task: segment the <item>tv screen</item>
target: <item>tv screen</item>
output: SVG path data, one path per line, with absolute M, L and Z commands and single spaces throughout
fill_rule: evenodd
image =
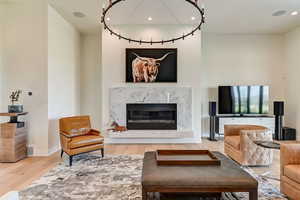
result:
M 218 108 L 219 114 L 269 114 L 269 86 L 257 86 L 219 86 L 218 91 Z

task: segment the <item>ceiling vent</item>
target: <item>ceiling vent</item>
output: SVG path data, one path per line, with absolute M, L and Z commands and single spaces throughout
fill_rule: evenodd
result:
M 273 16 L 282 16 L 286 14 L 288 12 L 285 10 L 277 10 L 279 11 L 275 11 L 272 15 Z
M 73 12 L 73 14 L 75 17 L 82 18 L 86 16 L 84 13 L 80 12 Z

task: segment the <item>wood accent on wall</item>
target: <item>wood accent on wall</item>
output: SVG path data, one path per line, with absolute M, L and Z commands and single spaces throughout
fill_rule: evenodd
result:
M 17 128 L 17 123 L 3 123 L 1 124 L 0 125 L 0 162 L 16 162 L 26 157 L 27 157 L 27 131 L 26 127 Z

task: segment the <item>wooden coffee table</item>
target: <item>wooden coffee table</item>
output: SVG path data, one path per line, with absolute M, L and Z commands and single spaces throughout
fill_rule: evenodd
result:
M 144 156 L 142 176 L 142 199 L 147 200 L 149 193 L 157 192 L 162 193 L 209 193 L 232 192 L 249 192 L 249 200 L 258 200 L 258 182 L 249 174 L 245 171 L 236 163 L 219 152 L 213 152 L 214 155 L 221 160 L 221 166 L 158 166 L 156 162 L 155 152 L 146 152 Z

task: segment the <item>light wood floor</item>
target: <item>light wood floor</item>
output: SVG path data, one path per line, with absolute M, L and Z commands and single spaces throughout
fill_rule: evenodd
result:
M 27 158 L 23 160 L 16 163 L 11 164 L 7 163 L 0 163 L 0 196 L 10 191 L 15 190 L 20 190 L 28 186 L 35 180 L 57 165 L 61 160 L 59 151 L 50 156 L 46 157 L 35 157 Z M 142 154 L 147 151 L 151 151 L 159 149 L 208 149 L 212 151 L 218 151 L 223 152 L 223 141 L 211 142 L 207 140 L 203 140 L 202 144 L 127 144 L 109 145 L 105 145 L 105 154 L 119 155 L 123 154 L 127 155 Z M 257 167 L 252 169 L 259 174 L 269 171 L 271 172 L 271 176 L 279 178 L 279 151 L 274 149 L 274 161 L 272 166 L 268 167 Z M 274 181 L 271 182 L 278 186 L 280 182 Z M 76 166 L 76 162 L 72 164 Z

